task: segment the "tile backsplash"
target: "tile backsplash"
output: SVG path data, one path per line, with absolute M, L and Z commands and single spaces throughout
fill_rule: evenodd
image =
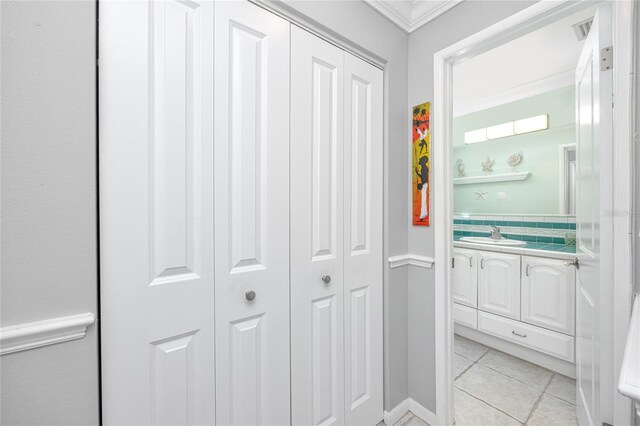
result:
M 574 216 L 523 216 L 501 215 L 487 215 L 455 214 L 453 222 L 454 236 L 489 236 L 492 226 L 498 226 L 502 235 L 507 238 L 531 242 L 565 244 L 565 236 L 575 236 L 576 223 Z

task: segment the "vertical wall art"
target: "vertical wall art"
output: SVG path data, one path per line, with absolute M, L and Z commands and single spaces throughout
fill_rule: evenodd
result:
M 413 107 L 413 121 L 412 166 L 413 221 L 413 225 L 420 226 L 429 226 L 430 222 L 430 165 L 431 155 L 430 150 L 431 146 L 430 137 L 430 103 L 428 102 Z

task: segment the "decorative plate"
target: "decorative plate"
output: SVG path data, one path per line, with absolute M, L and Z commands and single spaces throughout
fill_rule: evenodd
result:
M 517 153 L 510 155 L 507 161 L 510 166 L 514 167 L 518 165 L 522 162 L 523 158 L 523 154 L 521 153 Z

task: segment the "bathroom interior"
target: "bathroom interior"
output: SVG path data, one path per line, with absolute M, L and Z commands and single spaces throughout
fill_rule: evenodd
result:
M 453 240 L 452 288 L 454 327 L 454 393 L 456 422 L 460 424 L 549 424 L 554 421 L 564 424 L 576 424 L 575 304 L 576 212 L 576 99 L 574 77 L 582 46 L 595 12 L 588 8 L 454 66 L 453 83 Z

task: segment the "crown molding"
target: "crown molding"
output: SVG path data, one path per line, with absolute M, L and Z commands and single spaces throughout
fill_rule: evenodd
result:
M 396 25 L 406 32 L 410 33 L 449 10 L 464 0 L 441 0 L 435 7 L 433 1 L 415 0 L 410 2 L 387 0 L 362 0 L 368 5 L 377 11 Z
M 483 98 L 468 102 L 462 103 L 456 103 L 454 100 L 453 116 L 457 117 L 479 111 L 524 99 L 540 94 L 559 89 L 565 87 L 574 85 L 575 70 L 569 70 L 564 72 L 552 75 L 548 77 L 523 84 Z
M 4 355 L 12 353 L 82 338 L 85 336 L 87 327 L 94 323 L 95 317 L 91 312 L 82 314 L 63 317 L 59 317 L 30 323 L 25 323 L 4 327 L 0 329 L 0 355 Z
M 413 12 L 413 20 L 407 32 L 410 33 L 439 16 L 443 14 L 463 1 L 464 0 L 447 0 L 438 5 L 434 8 L 429 8 L 430 1 L 425 1 L 413 0 L 414 7 Z

